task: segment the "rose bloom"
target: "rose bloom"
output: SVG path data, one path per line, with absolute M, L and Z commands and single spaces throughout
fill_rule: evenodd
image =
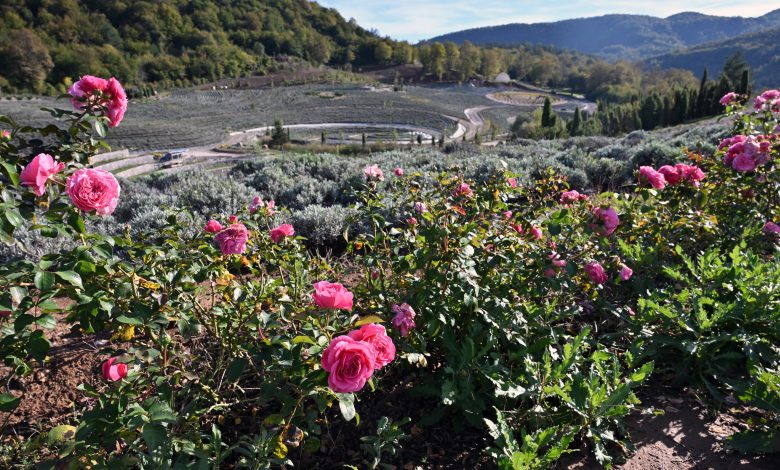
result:
M 242 254 L 246 249 L 246 244 L 250 232 L 242 223 L 234 223 L 218 233 L 214 238 L 215 243 L 219 246 L 223 255 L 236 254 Z
M 93 210 L 99 215 L 104 216 L 113 213 L 117 205 L 120 193 L 120 187 L 118 182 L 112 174 L 104 170 L 84 168 L 78 170 L 69 177 L 66 182 L 66 192 L 75 206 L 82 211 L 88 212 Z
M 633 270 L 625 264 L 621 264 L 620 269 L 621 267 L 619 274 L 621 280 L 623 281 L 627 281 L 631 278 L 633 274 Z
M 508 177 L 507 182 L 511 188 L 517 188 L 517 182 L 516 178 L 509 178 Z
M 119 357 L 112 357 L 104 362 L 102 365 L 102 374 L 105 379 L 113 381 L 118 381 L 126 377 L 128 373 L 128 369 L 127 364 L 121 363 L 114 363 Z
M 374 368 L 378 370 L 391 362 L 395 359 L 396 349 L 390 337 L 386 333 L 385 327 L 381 325 L 371 323 L 364 325 L 358 330 L 351 331 L 348 336 L 355 340 L 367 342 L 372 348 L 375 354 L 375 361 Z
M 512 224 L 511 227 L 516 233 L 521 234 L 523 233 L 523 229 L 521 225 L 519 224 Z
M 412 307 L 408 303 L 404 303 L 400 305 L 395 304 L 391 307 L 394 317 L 392 321 L 392 325 L 400 330 L 402 337 L 406 337 L 410 329 L 414 328 L 415 326 L 414 318 L 416 314 Z
M 737 100 L 737 94 L 734 92 L 730 92 L 726 94 L 718 101 L 721 105 L 725 106 Z
M 97 77 L 89 75 L 84 75 L 68 89 L 68 93 L 71 97 L 71 102 L 76 110 L 94 110 L 104 106 L 107 110 L 107 116 L 111 127 L 117 127 L 122 120 L 127 108 L 127 96 L 121 84 L 113 77 L 107 80 Z
M 679 183 L 683 180 L 683 176 L 679 170 L 674 166 L 668 165 L 664 165 L 657 170 L 663 177 L 666 182 L 670 185 L 675 185 Z
M 312 295 L 314 302 L 318 307 L 326 309 L 338 309 L 351 311 L 353 306 L 353 294 L 340 283 L 331 283 L 327 281 L 321 281 L 314 284 L 315 291 Z
M 597 221 L 597 223 L 591 225 L 591 228 L 602 236 L 606 236 L 610 235 L 615 231 L 619 224 L 619 218 L 613 208 L 609 207 L 607 208 L 597 207 L 592 212 Z
M 585 265 L 584 269 L 587 275 L 591 281 L 597 284 L 604 284 L 608 279 L 605 271 L 603 267 L 597 262 L 592 262 Z
M 0 141 L 5 141 L 10 140 L 11 136 L 10 132 L 6 130 L 2 130 L 1 132 L 0 130 Z
M 375 165 L 370 165 L 365 167 L 363 171 L 366 180 L 369 181 L 373 180 L 384 181 L 384 176 L 382 171 L 377 164 L 373 164 Z
M 533 226 L 530 230 L 529 232 L 533 237 L 534 239 L 539 240 L 543 238 L 543 233 L 541 228 L 537 226 Z
M 699 187 L 699 181 L 703 180 L 707 176 L 698 166 L 682 164 L 676 164 L 675 167 L 685 181 L 691 182 L 694 186 Z
M 205 231 L 211 233 L 216 233 L 221 231 L 225 228 L 217 221 L 212 219 L 207 222 L 207 223 L 204 228 Z
M 763 232 L 767 234 L 780 235 L 780 226 L 771 221 L 767 221 L 763 228 Z
M 417 224 L 417 219 L 414 217 L 410 217 L 407 219 L 407 223 L 411 226 L 413 226 Z
M 453 192 L 453 196 L 457 197 L 461 196 L 469 198 L 473 196 L 473 191 L 467 183 L 461 183 Z
M 34 157 L 32 161 L 28 164 L 20 174 L 20 178 L 23 185 L 31 187 L 36 196 L 42 196 L 45 192 L 46 188 L 46 184 L 55 174 L 59 172 L 65 167 L 64 163 L 57 163 L 51 155 L 41 153 Z
M 399 177 L 404 175 L 404 171 L 403 168 L 399 167 L 396 167 L 394 170 L 394 174 Z
M 506 210 L 508 211 L 503 211 L 502 214 L 503 218 L 507 220 L 512 218 L 513 213 L 511 212 L 513 211 Z
M 666 181 L 663 174 L 655 170 L 651 167 L 647 166 L 641 166 L 639 171 L 640 179 L 645 180 L 649 182 L 653 188 L 658 189 L 664 189 L 666 185 Z
M 286 237 L 293 236 L 295 233 L 293 226 L 289 224 L 283 224 L 275 228 L 270 231 L 270 237 L 274 243 L 279 243 Z
M 419 214 L 421 214 L 427 212 L 427 208 L 425 203 L 421 202 L 415 202 L 414 205 L 414 210 Z
M 324 370 L 329 372 L 328 385 L 335 393 L 348 393 L 360 391 L 375 370 L 375 353 L 372 345 L 367 342 L 356 340 L 348 336 L 339 336 L 332 339 L 330 343 L 323 353 L 321 363 Z
M 556 252 L 552 252 L 548 257 L 551 261 L 554 266 L 557 267 L 564 267 L 567 265 L 567 261 L 560 259 L 560 255 Z
M 559 201 L 562 204 L 571 204 L 575 202 L 588 199 L 587 195 L 582 194 L 575 190 L 571 190 L 565 192 L 561 194 Z

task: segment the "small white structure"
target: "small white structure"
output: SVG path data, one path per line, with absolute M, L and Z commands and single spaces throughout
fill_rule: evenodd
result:
M 508 83 L 512 80 L 511 79 L 507 72 L 502 72 L 496 76 L 494 80 L 495 82 L 502 83 Z

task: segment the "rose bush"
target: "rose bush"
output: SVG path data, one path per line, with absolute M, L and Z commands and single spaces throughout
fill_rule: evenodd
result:
M 33 129 L 0 117 L 11 133 L 2 143 L 0 238 L 14 245 L 17 227 L 28 227 L 42 237 L 72 239 L 72 246 L 34 261 L 18 260 L 0 266 L 0 345 L 7 385 L 44 368 L 51 347 L 44 331 L 63 321 L 88 340 L 102 334 L 95 362 L 83 366 L 101 380 L 80 385 L 76 411 L 66 418 L 76 433 L 66 445 L 30 438 L 19 450 L 57 464 L 154 468 L 202 466 L 267 467 L 294 464 L 305 468 L 323 460 L 340 444 L 344 423 L 385 409 L 415 421 L 416 433 L 443 429 L 481 433 L 496 440 L 487 452 L 501 468 L 548 468 L 570 447 L 585 441 L 605 467 L 621 459 L 631 445 L 622 420 L 639 403 L 634 393 L 656 369 L 658 379 L 699 387 L 719 403 L 738 400 L 767 410 L 748 432 L 776 436 L 778 414 L 772 396 L 780 368 L 780 270 L 777 266 L 780 179 L 777 172 L 777 95 L 762 93 L 750 112 L 727 101 L 734 132 L 713 154 L 682 152 L 680 163 L 637 167 L 638 184 L 621 193 L 571 189 L 567 180 L 550 169 L 528 179 L 504 170 L 485 172 L 477 182 L 456 171 L 398 172 L 386 182 L 378 164 L 355 170 L 353 223 L 367 228 L 348 240 L 345 257 L 323 257 L 308 249 L 285 220 L 286 210 L 251 194 L 236 213 L 193 215 L 178 207 L 159 211 L 159 229 L 138 234 L 122 229 L 109 236 L 87 228 L 122 208 L 121 181 L 88 165 L 108 127 L 120 124 L 124 105 L 115 83 L 86 76 L 71 91 L 77 111 L 51 110 L 63 128 Z M 0 411 L 12 411 L 26 396 L 7 392 L 0 394 Z M 362 465 L 362 457 L 344 453 L 344 464 Z

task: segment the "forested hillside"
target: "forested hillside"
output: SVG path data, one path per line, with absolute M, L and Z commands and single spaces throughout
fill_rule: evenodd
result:
M 757 86 L 770 87 L 780 85 L 780 63 L 778 49 L 780 42 L 780 27 L 769 30 L 745 34 L 728 40 L 713 42 L 676 52 L 663 55 L 652 59 L 653 64 L 664 68 L 669 67 L 681 68 L 700 72 L 705 66 L 716 73 L 727 57 L 739 52 L 752 67 L 753 73 L 753 79 Z
M 72 80 L 84 74 L 114 75 L 124 83 L 165 82 L 176 85 L 264 71 L 274 66 L 274 56 L 293 56 L 318 64 L 369 64 L 411 61 L 412 48 L 409 44 L 384 39 L 344 18 L 334 9 L 329 9 L 307 0 L 248 0 L 244 1 L 214 0 L 129 1 L 113 0 L 4 0 L 0 6 L 0 90 L 63 91 Z
M 478 45 L 492 45 L 513 46 L 525 43 L 546 44 L 596 55 L 612 60 L 619 59 L 636 60 L 711 41 L 722 40 L 753 32 L 780 26 L 780 9 L 756 18 L 710 16 L 692 12 L 676 14 L 667 18 L 659 18 L 641 15 L 608 15 L 546 23 L 526 24 L 512 24 L 470 29 L 435 37 L 431 41 L 452 41 L 458 43 L 469 41 Z

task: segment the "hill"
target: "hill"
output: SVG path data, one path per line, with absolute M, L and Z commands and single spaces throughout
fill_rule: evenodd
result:
M 292 56 L 317 64 L 341 65 L 346 64 L 366 65 L 405 61 L 412 53 L 411 45 L 381 38 L 356 24 L 354 20 L 345 20 L 337 11 L 307 0 L 246 0 L 241 2 L 221 0 L 122 1 L 118 0 L 54 0 L 43 2 L 32 0 L 5 0 L 0 7 L 0 91 L 63 91 L 70 81 L 83 74 L 114 75 L 124 83 L 155 82 L 170 86 L 266 72 Z
M 780 58 L 777 47 L 780 42 L 780 27 L 773 29 L 745 34 L 731 39 L 712 42 L 686 49 L 666 54 L 650 59 L 649 63 L 665 68 L 671 67 L 687 69 L 699 74 L 706 66 L 714 77 L 721 69 L 726 59 L 739 51 L 746 61 L 752 66 L 754 83 L 758 87 L 773 87 L 780 86 Z
M 620 59 L 636 60 L 667 53 L 677 49 L 698 45 L 706 42 L 723 40 L 744 34 L 780 26 L 780 8 L 760 17 L 753 18 L 713 16 L 690 12 L 677 14 L 666 18 L 660 18 L 648 16 L 615 14 L 545 23 L 525 24 L 510 24 L 464 30 L 436 37 L 430 40 L 438 42 L 451 41 L 457 43 L 467 41 L 479 45 L 513 46 L 525 43 L 547 44 L 595 55 L 612 60 Z

